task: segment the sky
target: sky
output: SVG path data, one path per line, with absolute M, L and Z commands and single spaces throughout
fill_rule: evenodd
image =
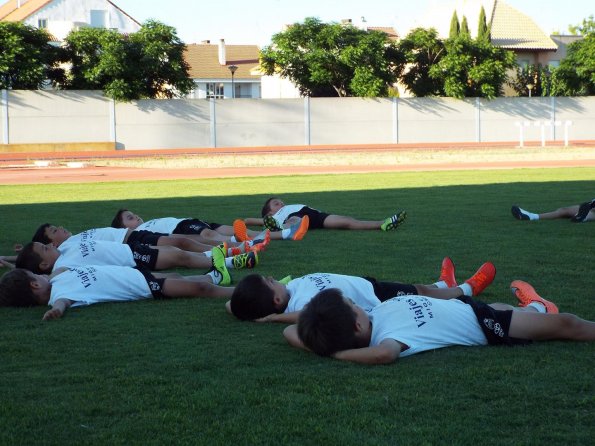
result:
M 272 35 L 282 31 L 284 25 L 303 21 L 307 17 L 316 17 L 326 23 L 335 22 L 350 18 L 358 26 L 363 18 L 368 26 L 391 26 L 403 37 L 410 29 L 420 26 L 427 28 L 433 26 L 444 33 L 448 32 L 452 12 L 456 9 L 460 20 L 466 11 L 480 9 L 472 7 L 480 3 L 489 4 L 490 0 L 256 0 L 248 2 L 237 0 L 198 1 L 194 0 L 111 0 L 140 23 L 150 19 L 155 19 L 175 28 L 180 39 L 186 43 L 199 43 L 207 39 L 216 44 L 220 39 L 225 39 L 226 44 L 250 44 L 262 47 L 269 44 Z M 583 19 L 595 14 L 595 0 L 506 0 L 507 4 L 529 16 L 548 34 L 556 32 L 566 34 L 569 26 L 582 23 Z M 478 17 L 467 17 L 473 35 Z

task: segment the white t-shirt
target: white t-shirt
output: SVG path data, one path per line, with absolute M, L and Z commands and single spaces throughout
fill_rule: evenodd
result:
M 99 240 L 123 243 L 128 232 L 128 228 L 116 228 L 107 227 L 103 228 L 96 228 L 87 230 L 71 236 L 61 244 L 68 243 L 75 243 Z
M 456 345 L 487 345 L 487 341 L 471 307 L 457 299 L 444 300 L 414 295 L 395 297 L 382 303 L 374 308 L 370 313 L 372 324 L 372 332 L 370 346 L 375 346 L 386 339 L 392 339 L 407 345 L 410 349 L 400 352 L 402 357 L 429 350 Z
M 98 240 L 85 242 L 61 244 L 59 248 L 60 254 L 54 266 L 54 270 L 64 266 L 71 267 L 90 265 L 109 265 L 135 267 L 136 265 L 132 251 L 128 244 Z
M 277 222 L 279 226 L 283 225 L 291 213 L 292 214 L 298 212 L 303 208 L 307 206 L 303 204 L 293 204 L 291 205 L 286 205 L 284 206 L 272 216 Z
M 149 231 L 167 234 L 172 234 L 175 229 L 179 223 L 185 220 L 187 220 L 190 218 L 181 218 L 167 217 L 165 218 L 153 219 L 143 223 L 136 228 L 136 230 L 147 230 Z
M 337 288 L 342 292 L 345 297 L 351 298 L 354 302 L 365 310 L 369 311 L 376 306 L 380 304 L 380 300 L 375 296 L 372 283 L 365 279 L 360 277 L 326 273 L 313 273 L 297 278 L 291 281 L 286 285 L 290 298 L 285 313 L 293 312 L 302 310 L 305 305 L 320 291 L 331 288 Z
M 117 266 L 81 266 L 70 268 L 52 278 L 50 282 L 52 286 L 49 305 L 51 305 L 61 298 L 73 301 L 72 306 L 81 306 L 107 302 L 119 302 L 140 300 L 152 297 L 151 291 L 143 274 L 134 268 Z

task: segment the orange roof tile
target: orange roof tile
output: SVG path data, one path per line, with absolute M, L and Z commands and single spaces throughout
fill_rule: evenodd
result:
M 53 1 L 54 0 L 20 0 L 20 7 L 18 7 L 19 1 L 17 0 L 10 0 L 1 6 L 0 7 L 0 20 L 16 22 L 25 20 L 29 16 Z
M 371 26 L 367 27 L 367 30 L 372 31 L 378 31 L 383 32 L 392 40 L 398 40 L 399 36 L 395 29 L 391 27 L 374 27 Z
M 190 77 L 196 79 L 231 79 L 231 73 L 227 67 L 235 64 L 238 68 L 234 75 L 234 79 L 258 79 L 261 75 L 252 74 L 252 70 L 259 66 L 259 57 L 260 51 L 257 45 L 225 45 L 226 59 L 226 65 L 220 65 L 218 57 L 219 51 L 219 44 L 188 44 L 186 47 L 185 58 L 190 67 Z

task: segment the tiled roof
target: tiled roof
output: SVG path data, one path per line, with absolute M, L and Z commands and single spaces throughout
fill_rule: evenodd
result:
M 19 0 L 9 0 L 9 1 L 0 6 L 0 20 L 5 21 L 17 22 L 22 21 L 52 1 L 53 0 L 20 0 L 21 7 L 18 7 Z
M 190 67 L 190 77 L 196 79 L 231 79 L 231 73 L 227 66 L 234 65 L 239 66 L 234 75 L 234 79 L 257 79 L 261 76 L 251 72 L 258 67 L 260 50 L 257 45 L 225 45 L 226 61 L 226 65 L 220 65 L 219 60 L 219 44 L 188 44 L 186 49 L 185 58 Z
M 496 0 L 492 14 L 491 35 L 491 40 L 493 45 L 510 50 L 546 50 L 553 51 L 557 50 L 557 46 L 550 37 L 545 34 L 531 18 L 500 0 Z
M 373 27 L 369 26 L 371 27 L 367 27 L 367 30 L 372 31 L 378 31 L 383 32 L 392 40 L 399 40 L 399 36 L 393 27 Z

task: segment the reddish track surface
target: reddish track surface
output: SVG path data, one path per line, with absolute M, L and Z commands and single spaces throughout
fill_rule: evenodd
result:
M 340 157 L 342 153 L 355 151 L 368 152 L 395 150 L 452 150 L 457 147 L 467 150 L 486 150 L 488 146 L 445 144 L 431 147 L 420 145 L 394 146 L 360 146 L 292 148 L 283 147 L 278 148 L 188 149 L 153 151 L 45 153 L 41 154 L 23 153 L 0 154 L 0 184 L 69 183 L 208 178 L 254 176 L 327 174 L 404 171 L 459 170 L 529 168 L 572 167 L 595 167 L 595 155 L 589 159 L 563 160 L 506 161 L 488 162 L 464 162 L 426 163 L 390 165 L 338 166 L 301 166 L 209 168 L 169 168 L 165 169 L 122 167 L 98 167 L 92 166 L 76 168 L 60 167 L 33 167 L 22 161 L 29 159 L 49 159 L 65 161 L 71 160 L 78 161 L 102 158 L 134 158 L 154 156 L 159 157 L 188 156 L 206 154 L 249 154 L 310 153 L 334 153 Z M 510 143 L 496 146 L 491 144 L 490 149 L 515 147 Z M 576 143 L 577 146 L 595 146 L 595 141 Z

